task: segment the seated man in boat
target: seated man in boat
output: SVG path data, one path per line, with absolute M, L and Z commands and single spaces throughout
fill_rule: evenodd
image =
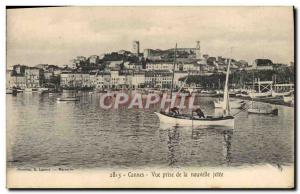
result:
M 196 112 L 197 116 L 200 118 L 205 118 L 205 116 L 201 109 L 199 108 L 198 108 L 195 110 L 193 111 Z
M 176 107 L 174 107 L 170 109 L 170 113 L 173 113 L 175 115 L 179 115 L 180 113 L 179 114 L 179 109 Z

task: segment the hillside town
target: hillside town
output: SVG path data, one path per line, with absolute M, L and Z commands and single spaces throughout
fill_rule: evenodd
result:
M 229 57 L 217 56 L 211 56 L 207 54 L 203 54 L 200 45 L 200 41 L 195 42 L 194 47 L 188 48 L 173 48 L 165 50 L 155 49 L 144 49 L 143 53 L 140 50 L 140 41 L 133 41 L 132 46 L 132 51 L 122 50 L 101 55 L 83 56 L 78 56 L 71 60 L 69 65 L 61 66 L 50 64 L 37 64 L 36 66 L 30 67 L 25 64 L 16 64 L 11 69 L 6 71 L 6 88 L 31 89 L 45 88 L 57 90 L 68 88 L 83 90 L 129 89 L 148 88 L 163 89 L 170 88 L 173 80 L 174 88 L 178 88 L 185 84 L 183 79 L 188 76 L 195 77 L 221 75 L 225 75 L 227 66 L 229 61 Z M 293 72 L 294 65 L 292 61 L 290 64 L 279 64 L 273 63 L 271 59 L 257 59 L 252 62 L 248 62 L 244 60 L 231 59 L 231 74 L 235 73 L 257 71 L 255 72 L 282 71 L 289 70 Z M 192 83 L 190 80 L 189 84 L 202 85 L 199 83 Z M 176 58 L 176 62 L 174 65 L 174 58 Z M 294 74 L 291 74 L 292 79 Z M 282 81 L 287 83 L 287 80 Z

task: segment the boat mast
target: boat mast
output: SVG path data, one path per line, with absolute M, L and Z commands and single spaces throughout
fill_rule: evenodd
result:
M 224 100 L 223 98 L 224 105 L 223 110 L 224 108 L 224 115 L 226 116 L 230 115 L 230 110 L 229 95 L 228 89 L 229 75 L 231 62 L 231 58 L 230 57 L 227 69 L 226 78 L 224 90 Z
M 172 77 L 171 90 L 171 95 L 170 96 L 172 100 L 173 85 L 174 79 L 175 66 L 176 62 L 177 47 L 177 43 L 176 43 L 174 52 L 174 56 L 173 71 Z M 169 111 L 170 109 L 171 104 L 169 107 Z

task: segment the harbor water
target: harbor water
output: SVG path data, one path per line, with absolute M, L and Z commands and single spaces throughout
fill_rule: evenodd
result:
M 293 165 L 294 161 L 294 108 L 278 105 L 279 115 L 275 116 L 248 114 L 242 111 L 235 117 L 235 129 L 224 129 L 220 127 L 202 127 L 198 128 L 190 127 L 166 126 L 161 125 L 157 117 L 153 112 L 159 110 L 156 106 L 149 109 L 120 109 L 104 110 L 99 105 L 99 94 L 83 93 L 79 102 L 72 102 L 58 103 L 55 95 L 32 93 L 21 93 L 16 96 L 6 95 L 7 109 L 7 166 L 11 168 L 26 167 L 64 167 L 80 169 L 109 168 L 178 167 L 191 167 L 248 166 L 269 164 L 274 166 Z M 219 114 L 213 107 L 213 102 L 217 98 L 205 97 L 196 98 L 196 103 L 200 105 L 205 114 Z M 266 106 L 262 103 L 256 103 L 256 106 Z M 233 110 L 234 114 L 240 110 Z

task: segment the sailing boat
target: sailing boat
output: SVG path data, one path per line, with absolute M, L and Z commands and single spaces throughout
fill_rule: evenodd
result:
M 233 109 L 240 109 L 244 107 L 246 103 L 244 102 L 246 101 L 234 100 L 236 101 L 231 101 L 230 103 L 230 107 Z M 225 104 L 223 100 L 222 102 L 219 98 L 218 100 L 213 102 L 214 103 L 214 107 L 217 108 L 221 108 L 225 109 Z M 220 89 L 220 78 L 219 80 L 219 91 Z
M 230 68 L 231 59 L 230 58 L 227 70 L 226 79 L 224 90 L 224 94 L 223 98 L 224 104 L 224 114 L 221 116 L 208 116 L 203 118 L 199 118 L 195 117 L 192 115 L 181 115 L 183 114 L 174 115 L 169 112 L 156 112 L 154 113 L 158 116 L 161 123 L 176 125 L 189 126 L 222 126 L 229 127 L 233 129 L 234 127 L 234 118 L 230 113 L 229 95 L 228 88 L 228 83 Z M 175 57 L 174 64 L 175 66 L 175 61 L 176 59 Z M 175 49 L 175 54 L 176 52 L 176 47 Z

